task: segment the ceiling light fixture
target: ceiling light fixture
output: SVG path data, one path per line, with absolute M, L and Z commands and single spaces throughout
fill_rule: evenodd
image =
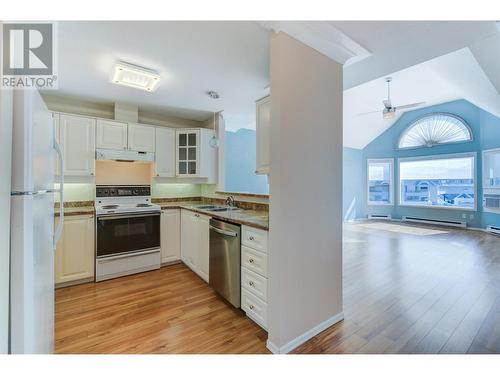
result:
M 135 65 L 123 62 L 116 62 L 112 79 L 113 83 L 146 91 L 151 92 L 155 91 L 160 80 L 160 75 L 156 71 Z
M 209 90 L 211 91 L 207 91 L 207 95 L 211 97 L 209 98 L 215 99 L 219 99 L 220 97 L 220 95 L 215 91 Z

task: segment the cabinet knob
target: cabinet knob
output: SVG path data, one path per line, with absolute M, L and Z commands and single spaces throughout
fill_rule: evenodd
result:
M 255 309 L 254 308 L 254 305 L 250 305 L 249 308 L 251 310 Z
M 92 176 L 95 174 L 92 172 L 89 174 Z
M 254 263 L 254 259 L 250 258 L 249 261 L 249 263 Z
M 157 177 L 161 176 L 159 175 L 161 174 L 157 174 Z
M 255 239 L 253 238 L 255 237 L 251 236 L 250 235 L 249 240 L 253 241 Z
M 253 286 L 254 284 L 253 280 L 252 282 L 251 280 L 249 283 L 250 286 Z

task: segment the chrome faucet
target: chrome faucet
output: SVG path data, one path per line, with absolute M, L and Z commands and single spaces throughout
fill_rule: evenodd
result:
M 235 207 L 235 201 L 234 196 L 231 195 L 227 197 L 225 201 L 225 204 L 229 206 L 230 207 Z

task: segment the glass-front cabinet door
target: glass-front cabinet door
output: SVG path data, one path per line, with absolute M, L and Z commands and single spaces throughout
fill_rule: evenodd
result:
M 199 171 L 198 161 L 199 139 L 199 130 L 193 130 L 189 131 L 177 131 L 177 176 L 197 176 Z

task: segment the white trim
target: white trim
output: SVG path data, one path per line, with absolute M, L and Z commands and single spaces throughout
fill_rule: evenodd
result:
M 363 60 L 373 54 L 328 21 L 258 21 L 257 23 L 264 28 L 276 32 L 283 32 L 287 34 L 337 62 L 348 65 Z
M 268 338 L 266 346 L 273 354 L 285 354 L 290 352 L 302 344 L 326 329 L 344 319 L 343 311 L 331 317 L 312 328 L 301 335 L 292 340 L 283 346 L 279 347 L 272 342 Z
M 366 161 L 366 201 L 368 206 L 394 206 L 394 158 L 367 158 Z M 389 186 L 390 202 L 379 202 L 375 201 L 373 202 L 369 200 L 370 194 L 369 188 L 370 190 L 369 181 L 370 183 L 369 173 L 370 163 L 377 164 L 389 163 L 390 167 L 390 181 Z
M 410 157 L 402 157 L 397 159 L 398 175 L 398 206 L 403 207 L 407 207 L 431 209 L 441 209 L 471 211 L 476 212 L 478 205 L 478 195 L 477 162 L 477 152 L 467 152 L 463 153 L 443 154 L 438 154 Z M 410 161 L 432 160 L 443 159 L 463 158 L 466 157 L 472 157 L 473 159 L 474 194 L 474 207 L 472 208 L 445 206 L 423 205 L 413 205 L 406 202 L 402 203 L 401 174 L 401 170 L 400 166 L 401 162 Z

